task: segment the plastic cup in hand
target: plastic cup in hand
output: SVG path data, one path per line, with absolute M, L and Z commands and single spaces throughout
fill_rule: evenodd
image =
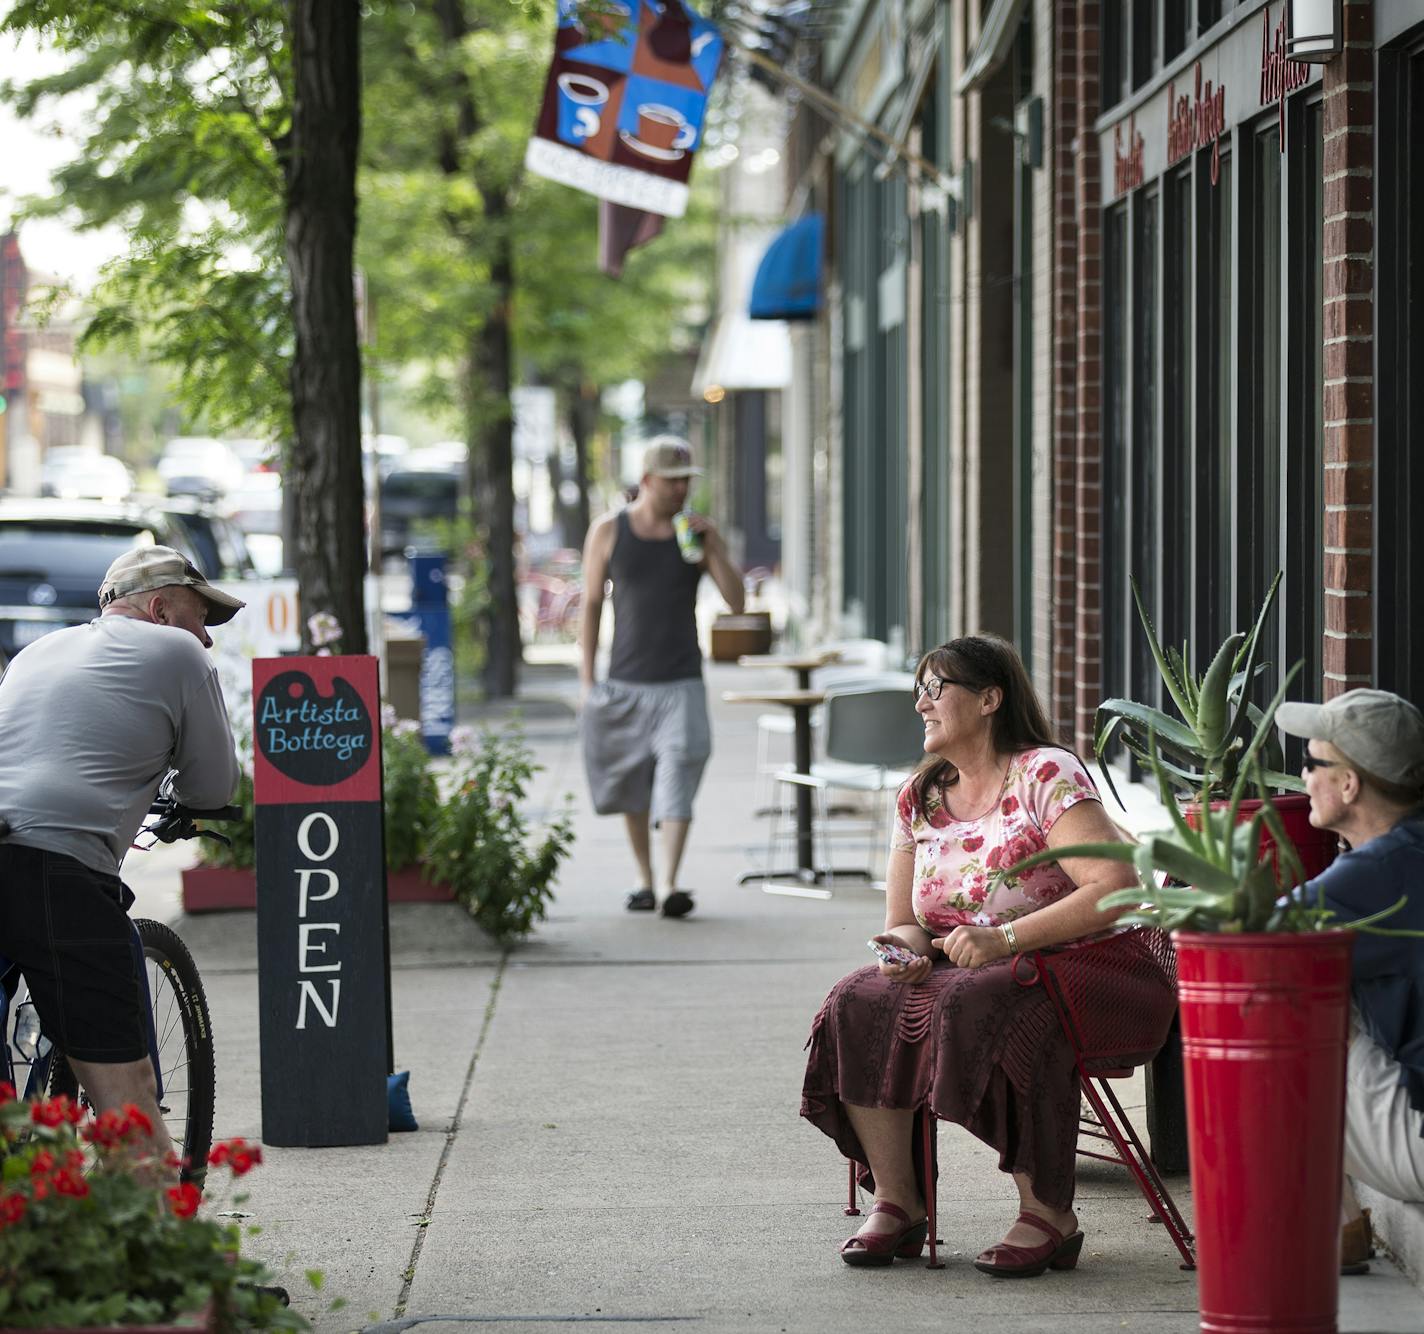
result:
M 689 563 L 700 563 L 704 554 L 702 535 L 692 528 L 690 521 L 690 511 L 681 511 L 673 516 L 674 531 L 682 558 Z

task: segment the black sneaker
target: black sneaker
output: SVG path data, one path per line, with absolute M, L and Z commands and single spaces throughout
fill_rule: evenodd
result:
M 663 903 L 661 911 L 664 917 L 673 918 L 680 918 L 690 913 L 694 907 L 694 900 L 688 892 L 681 890 L 673 890 Z
M 644 888 L 629 893 L 625 901 L 626 908 L 631 911 L 652 911 L 657 906 L 655 895 L 652 889 Z

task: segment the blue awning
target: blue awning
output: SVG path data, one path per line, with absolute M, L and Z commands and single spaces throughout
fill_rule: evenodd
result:
M 812 212 L 788 226 L 772 241 L 761 261 L 752 284 L 749 313 L 752 319 L 775 320 L 813 320 L 820 309 L 824 221 L 822 215 Z

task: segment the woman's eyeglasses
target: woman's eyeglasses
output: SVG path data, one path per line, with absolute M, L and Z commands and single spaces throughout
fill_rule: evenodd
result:
M 917 704 L 922 695 L 927 695 L 933 701 L 939 701 L 943 688 L 947 685 L 958 685 L 966 689 L 973 689 L 957 681 L 930 676 L 922 682 L 916 682 L 913 688 L 913 700 Z
M 1307 771 L 1313 771 L 1320 768 L 1333 767 L 1338 767 L 1340 762 L 1332 761 L 1307 753 L 1302 759 L 1302 768 Z

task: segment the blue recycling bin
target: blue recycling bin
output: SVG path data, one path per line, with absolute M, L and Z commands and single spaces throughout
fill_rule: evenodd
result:
M 451 619 L 446 578 L 446 557 L 443 553 L 411 555 L 409 559 L 411 582 L 411 615 L 424 639 L 420 677 L 420 705 L 422 734 L 427 749 L 433 754 L 448 754 L 450 747 L 450 735 L 455 719 L 455 679 Z

